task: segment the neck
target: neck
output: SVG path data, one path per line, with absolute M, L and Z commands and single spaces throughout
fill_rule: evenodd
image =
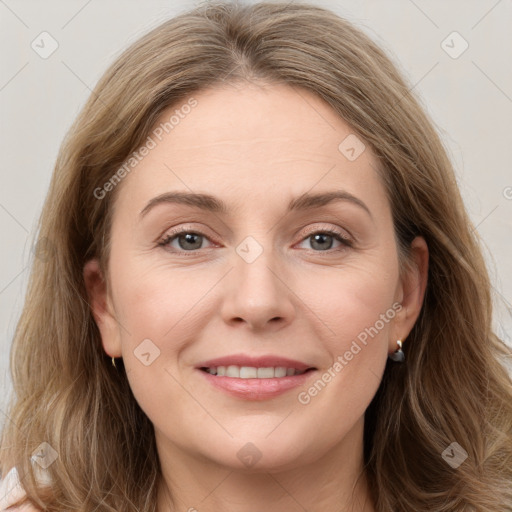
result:
M 192 456 L 157 435 L 157 442 L 163 477 L 160 483 L 157 512 L 174 512 L 180 510 L 191 512 L 212 512 L 220 510 L 227 512 L 247 512 L 258 510 L 269 512 L 295 511 L 328 512 L 375 512 L 368 490 L 368 486 L 363 467 L 363 417 L 339 444 L 318 459 L 305 465 L 298 465 L 286 471 L 277 471 L 271 468 L 263 468 L 258 472 L 249 472 L 224 466 Z

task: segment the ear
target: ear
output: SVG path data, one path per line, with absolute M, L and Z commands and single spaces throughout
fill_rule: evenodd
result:
M 84 264 L 83 274 L 85 285 L 87 292 L 92 313 L 101 334 L 102 344 L 106 353 L 111 357 L 122 357 L 119 325 L 116 319 L 108 288 L 97 259 L 93 259 Z
M 427 244 L 423 237 L 416 237 L 411 244 L 409 252 L 409 260 L 405 269 L 403 269 L 398 290 L 398 295 L 397 300 L 402 305 L 402 309 L 398 313 L 395 318 L 393 333 L 394 335 L 390 342 L 389 353 L 393 352 L 397 349 L 396 340 L 404 340 L 408 336 L 414 325 L 420 313 L 424 297 L 427 284 L 428 275 L 429 253 Z

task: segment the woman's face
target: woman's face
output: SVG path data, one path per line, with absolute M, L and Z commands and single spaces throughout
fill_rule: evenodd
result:
M 105 350 L 111 356 L 122 357 L 134 396 L 154 425 L 160 452 L 171 454 L 178 452 L 230 467 L 287 468 L 313 461 L 348 444 L 360 449 L 363 415 L 380 383 L 388 354 L 396 350 L 396 340 L 406 338 L 419 312 L 424 286 L 426 250 L 417 240 L 418 268 L 401 277 L 390 207 L 374 156 L 327 104 L 309 92 L 284 86 L 227 85 L 192 95 L 194 99 L 168 109 L 155 128 L 148 141 L 148 151 L 121 182 L 113 216 L 108 293 L 100 287 L 89 286 Z M 86 268 L 86 282 L 98 270 L 94 260 Z

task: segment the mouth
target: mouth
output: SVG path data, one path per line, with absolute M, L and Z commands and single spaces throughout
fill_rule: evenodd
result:
M 246 400 L 264 400 L 273 398 L 305 383 L 317 368 L 302 362 L 274 356 L 250 357 L 243 355 L 234 355 L 204 362 L 196 367 L 212 386 L 232 396 Z
M 281 378 L 289 376 L 301 375 L 309 371 L 315 370 L 315 368 L 309 368 L 305 370 L 300 370 L 296 368 L 280 366 L 276 367 L 256 367 L 246 366 L 228 365 L 230 366 L 204 367 L 198 368 L 201 370 L 215 376 L 245 379 L 258 379 Z

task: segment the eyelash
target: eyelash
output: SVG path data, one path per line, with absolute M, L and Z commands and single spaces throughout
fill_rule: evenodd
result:
M 157 245 L 175 254 L 181 254 L 185 256 L 192 256 L 197 255 L 197 253 L 200 249 L 187 251 L 183 250 L 168 249 L 169 243 L 180 236 L 186 234 L 194 234 L 205 238 L 211 241 L 209 237 L 200 231 L 184 228 L 177 228 L 176 230 L 172 230 L 164 236 L 164 238 Z M 314 235 L 319 234 L 326 234 L 333 237 L 342 244 L 342 247 L 335 249 L 330 249 L 323 251 L 316 251 L 310 248 L 309 251 L 320 254 L 324 253 L 329 254 L 349 248 L 353 247 L 353 242 L 347 238 L 347 236 L 341 232 L 330 229 L 318 229 L 307 232 L 305 237 L 301 239 L 301 242 Z

